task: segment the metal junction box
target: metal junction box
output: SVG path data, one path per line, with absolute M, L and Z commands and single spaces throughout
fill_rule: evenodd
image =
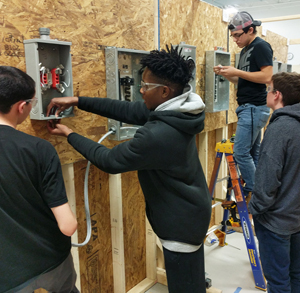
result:
M 71 42 L 67 42 L 50 39 L 50 30 L 46 28 L 40 28 L 41 39 L 24 40 L 26 68 L 27 74 L 31 76 L 36 83 L 36 95 L 38 102 L 36 106 L 31 110 L 30 117 L 31 119 L 42 120 L 56 119 L 54 111 L 49 117 L 46 117 L 47 111 L 47 107 L 53 97 L 60 97 L 73 96 L 73 90 L 72 69 L 70 49 Z M 73 106 L 63 112 L 59 118 L 74 116 L 73 111 Z
M 140 70 L 141 66 L 140 61 L 142 57 L 150 53 L 147 51 L 136 50 L 114 47 L 105 47 L 106 71 L 106 75 L 107 97 L 111 99 L 123 100 L 129 102 L 138 101 L 142 101 L 142 95 L 140 92 L 140 87 L 142 76 Z M 108 119 L 108 129 L 113 129 L 117 132 L 109 136 L 110 139 L 119 141 L 132 138 L 139 126 L 131 125 L 112 119 Z
M 181 55 L 185 56 L 187 58 L 191 58 L 193 61 L 195 65 L 195 68 L 193 72 L 193 78 L 190 82 L 191 86 L 192 84 L 193 92 L 196 93 L 196 46 L 189 45 L 184 42 L 180 42 L 179 47 L 179 49 L 182 49 Z M 178 45 L 173 45 L 173 47 L 176 47 Z
M 212 51 L 206 51 L 206 63 L 205 86 L 205 98 L 206 112 L 217 112 L 227 110 L 229 109 L 229 81 L 223 77 L 214 73 L 213 67 L 219 65 L 226 66 L 230 66 L 230 61 L 231 55 L 227 52 L 214 50 Z
M 282 65 L 283 63 L 279 61 L 274 60 L 273 63 L 273 74 L 275 74 L 279 72 L 282 72 Z

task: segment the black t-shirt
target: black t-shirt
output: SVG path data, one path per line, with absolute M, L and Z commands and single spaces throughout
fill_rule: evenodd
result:
M 50 208 L 62 205 L 68 201 L 66 195 L 60 162 L 54 147 L 48 142 L 39 138 L 26 134 L 8 126 L 0 125 L 0 253 L 0 292 L 5 292 L 18 286 L 35 277 L 56 267 L 66 259 L 70 252 L 71 244 L 71 239 L 63 234 L 59 230 L 57 222 Z
M 238 69 L 249 72 L 256 72 L 261 70 L 260 68 L 264 66 L 273 66 L 273 51 L 269 43 L 258 37 L 256 37 L 248 46 L 243 48 L 240 54 L 240 57 Z M 239 105 L 247 103 L 250 103 L 257 106 L 264 105 L 266 104 L 266 99 L 267 93 L 265 84 L 256 83 L 240 78 L 239 78 L 238 82 L 237 101 Z

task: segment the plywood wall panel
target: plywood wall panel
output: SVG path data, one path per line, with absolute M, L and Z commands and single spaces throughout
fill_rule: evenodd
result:
M 103 172 L 91 164 L 88 180 L 89 203 L 92 226 L 92 234 L 91 239 L 87 245 L 79 248 L 81 288 L 81 292 L 113 292 L 112 248 L 111 239 L 110 214 L 110 209 L 108 183 L 108 174 Z M 78 224 L 78 237 L 79 243 L 84 242 L 86 235 L 86 217 L 84 207 L 84 181 L 87 163 L 86 160 L 74 163 L 74 175 L 76 198 L 76 208 Z
M 137 172 L 128 172 L 122 174 L 122 191 L 123 213 L 124 235 L 125 265 L 126 292 L 127 291 L 146 278 L 146 256 L 145 213 L 145 200 L 137 176 Z
M 111 46 L 123 47 L 132 49 L 149 50 L 153 49 L 154 39 L 154 21 L 153 0 L 138 1 L 134 0 L 66 0 L 62 1 L 56 0 L 30 0 L 26 1 L 16 0 L 1 0 L 0 5 L 0 64 L 18 67 L 22 70 L 26 70 L 23 40 L 28 39 L 39 38 L 38 28 L 47 26 L 50 30 L 50 38 L 72 42 L 71 50 L 72 58 L 74 95 L 97 97 L 106 97 L 106 84 L 104 46 Z M 81 156 L 68 145 L 66 139 L 58 137 L 51 137 L 46 130 L 46 121 L 32 121 L 28 118 L 26 122 L 17 128 L 27 133 L 41 137 L 50 141 L 56 148 L 63 164 L 66 164 L 82 160 Z M 64 123 L 79 133 L 92 139 L 98 141 L 103 134 L 107 132 L 107 120 L 76 109 L 74 118 L 62 119 Z M 112 146 L 106 141 L 107 146 Z

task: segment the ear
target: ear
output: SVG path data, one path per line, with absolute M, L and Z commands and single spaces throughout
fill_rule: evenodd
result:
M 19 101 L 16 106 L 17 110 L 20 114 L 23 114 L 24 112 L 24 108 L 26 104 L 26 102 L 24 101 Z
M 278 103 L 282 103 L 282 97 L 283 99 L 282 94 L 282 93 L 278 91 L 276 91 L 274 100 Z
M 169 99 L 170 97 L 171 91 L 169 87 L 167 86 L 163 86 L 162 93 L 162 98 L 165 99 Z

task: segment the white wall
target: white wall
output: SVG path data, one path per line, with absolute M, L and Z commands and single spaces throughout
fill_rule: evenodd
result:
M 293 59 L 289 60 L 288 59 L 288 64 L 292 64 L 293 66 L 296 65 L 300 65 L 300 45 L 290 45 L 288 51 L 288 52 L 293 54 Z

